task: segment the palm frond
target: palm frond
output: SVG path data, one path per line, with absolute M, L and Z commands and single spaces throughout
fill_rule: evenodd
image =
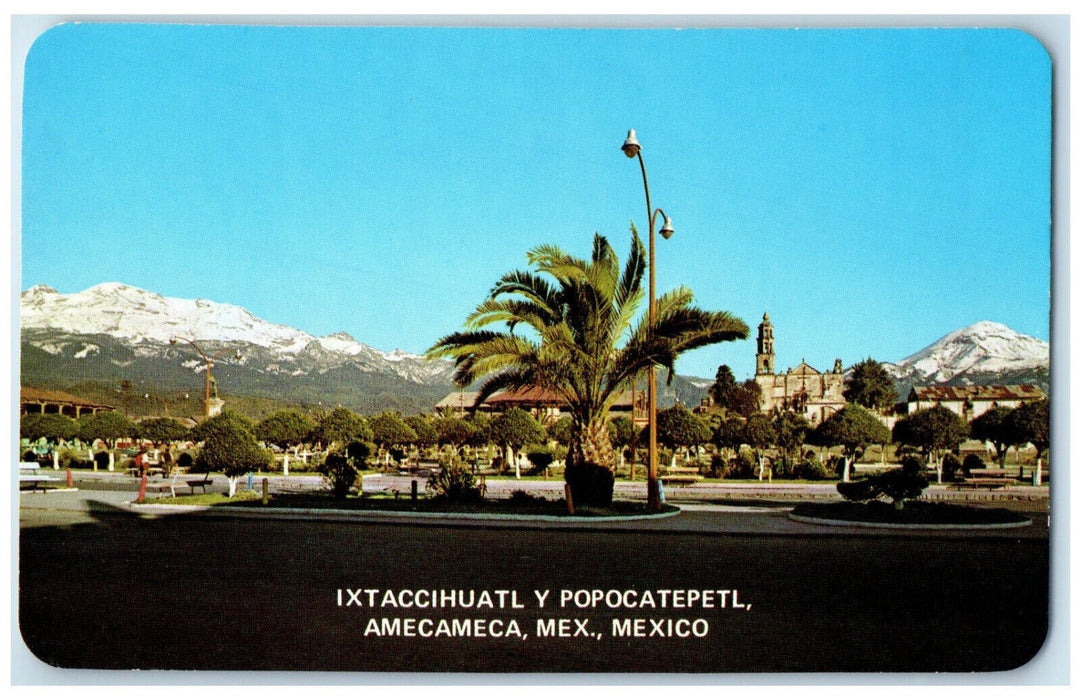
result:
M 511 331 L 518 324 L 522 323 L 539 330 L 558 320 L 548 308 L 533 301 L 517 299 L 494 299 L 490 298 L 478 306 L 467 318 L 465 324 L 467 328 L 479 328 L 501 322 L 506 323 Z
M 480 405 L 498 391 L 509 389 L 513 390 L 526 389 L 536 384 L 536 378 L 532 370 L 528 368 L 519 368 L 490 375 L 480 387 L 474 403 L 474 408 Z
M 530 272 L 520 271 L 514 271 L 504 275 L 493 287 L 489 294 L 490 300 L 499 296 L 518 294 L 556 314 L 560 303 L 558 291 L 544 278 Z
M 460 386 L 465 386 L 492 372 L 519 365 L 525 366 L 535 361 L 540 345 L 527 339 L 512 334 L 487 331 L 472 331 L 450 334 L 442 339 L 428 351 L 428 356 L 434 358 L 452 358 L 455 362 L 454 383 Z
M 650 326 L 648 319 L 643 319 L 631 338 L 619 354 L 608 377 L 608 387 L 620 385 L 651 365 L 659 365 L 674 373 L 674 361 L 682 353 L 715 343 L 743 339 L 748 336 L 748 328 L 743 321 L 726 312 L 708 312 L 698 308 L 670 304 L 665 307 L 663 314 L 659 313 L 655 324 Z
M 555 270 L 567 269 L 571 270 L 576 269 L 581 270 L 586 268 L 588 263 L 580 258 L 570 255 L 558 247 L 550 244 L 544 244 L 536 247 L 527 253 L 527 260 L 541 272 L 550 274 L 560 280 L 561 275 L 555 274 Z

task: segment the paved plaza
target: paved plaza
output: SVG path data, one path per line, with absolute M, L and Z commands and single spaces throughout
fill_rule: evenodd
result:
M 896 532 L 815 526 L 787 520 L 792 495 L 768 501 L 759 486 L 744 491 L 742 500 L 726 494 L 684 502 L 675 516 L 635 521 L 561 524 L 329 514 L 304 519 L 242 518 L 210 509 L 199 516 L 132 510 L 133 489 L 117 490 L 121 482 L 105 476 L 71 491 L 20 495 L 20 631 L 33 653 L 59 667 L 110 669 L 527 672 L 937 672 L 1002 671 L 1025 664 L 1040 647 L 1047 628 L 1049 596 L 1047 501 L 1029 494 L 1008 504 L 1031 515 L 1034 525 L 1006 531 Z M 736 591 L 741 608 L 646 611 L 601 605 L 544 610 L 373 610 L 347 605 L 362 590 L 514 590 L 527 602 L 536 591 L 623 592 L 684 590 Z M 418 624 L 496 625 L 501 633 L 512 620 L 524 636 L 453 636 L 417 639 L 404 633 Z M 685 636 L 652 633 L 683 623 Z M 576 638 L 578 625 L 597 636 Z M 375 489 L 386 477 L 366 478 Z

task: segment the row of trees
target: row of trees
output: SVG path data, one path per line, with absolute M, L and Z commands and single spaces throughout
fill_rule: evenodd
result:
M 756 450 L 775 448 L 786 461 L 796 457 L 804 445 L 842 448 L 845 481 L 853 460 L 870 445 L 892 443 L 920 450 L 941 468 L 943 456 L 969 438 L 990 442 L 1003 469 L 1009 448 L 1032 443 L 1039 460 L 1050 445 L 1048 401 L 1027 403 L 1015 409 L 999 407 L 982 414 L 970 424 L 944 407 L 930 408 L 900 419 L 891 433 L 880 420 L 855 402 L 814 427 L 801 415 L 788 412 L 719 417 L 713 425 L 680 405 L 658 412 L 658 441 L 672 451 L 712 444 L 721 449 L 737 450 L 744 444 Z M 288 449 L 317 443 L 331 450 L 343 450 L 357 443 L 371 443 L 385 460 L 400 459 L 408 448 L 442 447 L 457 451 L 466 446 L 481 447 L 493 444 L 506 449 L 506 463 L 519 463 L 512 457 L 528 446 L 540 446 L 551 440 L 568 448 L 572 441 L 573 417 L 565 416 L 547 430 L 527 412 L 516 408 L 494 417 L 479 414 L 462 417 L 452 414 L 404 417 L 392 411 L 366 417 L 341 407 L 317 416 L 298 409 L 281 410 L 256 423 L 230 413 L 232 423 L 241 422 L 253 441 Z M 21 418 L 21 433 L 24 438 L 60 441 L 101 439 L 112 445 L 120 438 L 138 438 L 161 444 L 185 440 L 202 442 L 217 423 L 208 420 L 191 430 L 171 418 L 154 418 L 135 423 L 118 412 L 102 412 L 75 420 L 59 414 L 29 414 Z M 645 444 L 645 433 L 637 433 L 628 417 L 620 416 L 608 422 L 609 443 L 621 451 L 634 444 Z M 214 459 L 216 467 L 223 467 L 227 454 Z M 239 441 L 241 453 L 248 449 L 245 439 Z
M 177 420 L 169 418 L 155 418 L 136 423 L 121 412 L 108 411 L 89 414 L 76 419 L 60 414 L 27 414 L 22 416 L 20 422 L 20 436 L 33 441 L 43 438 L 52 443 L 67 442 L 78 440 L 89 443 L 99 439 L 114 447 L 117 440 L 128 438 L 149 440 L 157 444 L 183 440 L 189 435 L 189 429 Z
M 329 447 L 357 442 L 371 442 L 385 459 L 400 459 L 406 449 L 414 447 L 423 449 L 435 446 L 457 451 L 466 446 L 477 447 L 493 444 L 506 448 L 513 454 L 527 446 L 543 444 L 547 439 L 545 428 L 529 413 L 515 407 L 495 417 L 478 414 L 462 417 L 450 413 L 434 416 L 413 415 L 404 417 L 395 412 L 386 412 L 366 418 L 344 408 L 337 408 L 318 420 L 298 410 L 288 409 L 272 415 L 256 424 L 256 433 L 262 441 L 285 448 L 317 442 Z
M 1004 469 L 1008 448 L 1032 444 L 1036 449 L 1038 463 L 1049 446 L 1049 401 L 1026 403 L 1016 408 L 994 408 L 978 417 L 970 424 L 953 412 L 940 406 L 920 411 L 898 420 L 892 431 L 877 417 L 858 403 L 852 403 L 817 426 L 812 426 L 803 415 L 787 412 L 779 412 L 771 416 L 756 412 L 747 417 L 731 415 L 717 419 L 711 432 L 705 421 L 681 406 L 661 411 L 658 416 L 658 439 L 671 449 L 696 446 L 709 442 L 721 449 L 737 450 L 744 444 L 756 450 L 776 448 L 783 460 L 794 461 L 804 445 L 842 449 L 842 477 L 847 482 L 853 461 L 869 446 L 892 444 L 919 451 L 935 463 L 940 479 L 944 456 L 969 438 L 990 442 L 996 448 L 996 457 Z

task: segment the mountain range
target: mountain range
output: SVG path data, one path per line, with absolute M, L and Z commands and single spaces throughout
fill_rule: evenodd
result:
M 126 380 L 142 391 L 186 390 L 202 386 L 205 360 L 191 343 L 213 360 L 213 374 L 227 395 L 271 398 L 298 403 L 348 406 L 365 412 L 393 409 L 408 413 L 424 411 L 452 390 L 453 364 L 397 350 L 387 352 L 365 345 L 344 332 L 321 337 L 258 318 L 239 306 L 200 299 L 176 299 L 119 283 L 103 283 L 78 293 L 64 294 L 40 284 L 21 293 L 21 381 L 24 386 L 65 388 L 96 383 L 110 385 Z M 1017 333 L 1003 325 L 985 321 L 954 332 L 896 364 L 882 363 L 895 379 L 902 399 L 910 386 L 922 384 L 999 384 L 1036 383 L 1048 390 L 1049 345 L 1044 341 Z M 676 376 L 670 386 L 661 381 L 659 403 L 697 405 L 713 379 Z

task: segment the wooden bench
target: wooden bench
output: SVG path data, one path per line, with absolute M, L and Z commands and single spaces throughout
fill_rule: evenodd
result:
M 206 493 L 206 487 L 212 483 L 213 479 L 207 475 L 200 477 L 192 477 L 189 475 L 184 475 L 183 480 L 189 488 L 191 495 L 194 495 L 194 489 L 197 487 L 201 488 L 204 494 Z
M 1007 478 L 970 478 L 950 484 L 949 488 L 961 490 L 984 489 L 993 490 L 1005 488 L 1015 483 L 1015 480 Z
M 206 476 L 199 477 L 195 477 L 176 471 L 171 479 L 149 480 L 146 485 L 146 493 L 157 492 L 163 494 L 167 492 L 171 497 L 176 497 L 176 487 L 186 485 L 189 489 L 191 495 L 194 495 L 194 489 L 197 487 L 202 488 L 204 494 L 206 491 L 206 486 L 212 483 L 212 479 Z
M 699 474 L 697 468 L 685 467 L 677 467 L 675 468 L 669 468 L 665 474 L 659 478 L 666 484 L 678 484 L 687 485 L 695 483 L 702 480 L 703 476 Z
M 25 484 L 29 486 L 29 490 L 33 492 L 40 486 L 42 491 L 46 490 L 43 485 L 48 482 L 57 481 L 61 481 L 61 477 L 45 474 L 39 464 L 35 462 L 19 462 L 19 474 L 20 488 Z
M 989 468 L 987 469 L 975 469 L 971 470 L 971 478 L 975 479 L 988 478 L 993 478 L 1000 479 L 1007 478 L 1007 470 L 994 468 Z

